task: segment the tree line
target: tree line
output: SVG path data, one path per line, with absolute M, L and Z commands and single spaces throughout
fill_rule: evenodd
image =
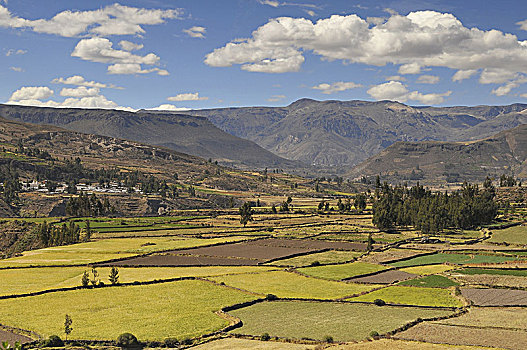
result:
M 80 227 L 73 222 L 71 220 L 68 225 L 64 224 L 59 226 L 60 225 L 48 225 L 46 221 L 44 222 L 38 225 L 37 229 L 38 237 L 41 243 L 46 247 L 63 245 L 72 244 L 80 242 Z
M 447 228 L 464 229 L 469 229 L 492 222 L 497 214 L 498 206 L 494 199 L 496 191 L 488 177 L 481 188 L 476 184 L 464 183 L 461 189 L 450 193 L 446 192 L 434 192 L 418 184 L 410 188 L 402 185 L 393 187 L 385 183 L 376 192 L 373 207 L 373 224 L 381 230 L 390 230 L 399 227 L 406 227 L 411 226 L 425 234 L 431 234 L 440 232 Z

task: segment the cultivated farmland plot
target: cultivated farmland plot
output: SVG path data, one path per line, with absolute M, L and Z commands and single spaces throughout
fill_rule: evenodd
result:
M 502 269 L 526 255 L 523 251 L 509 249 L 495 252 L 464 247 L 464 251 L 448 252 L 429 250 L 391 248 L 368 252 L 366 243 L 368 230 L 351 233 L 338 231 L 350 226 L 357 228 L 371 226 L 371 217 L 360 216 L 358 223 L 340 214 L 330 217 L 305 215 L 285 215 L 276 217 L 263 213 L 245 232 L 234 215 L 171 220 L 129 220 L 123 225 L 111 219 L 93 226 L 107 237 L 89 242 L 30 251 L 20 256 L 0 261 L 0 324 L 32 331 L 44 337 L 54 334 L 61 335 L 65 313 L 73 317 L 75 327 L 70 339 L 114 340 L 120 333 L 131 332 L 144 341 L 163 341 L 167 336 L 180 340 L 193 337 L 196 343 L 205 342 L 197 349 L 312 349 L 329 337 L 335 341 L 362 343 L 341 345 L 334 349 L 442 349 L 434 335 L 455 326 L 451 344 L 479 345 L 478 341 L 455 340 L 477 338 L 478 328 L 469 334 L 463 327 L 491 327 L 491 315 L 473 305 L 465 316 L 421 323 L 395 335 L 402 339 L 385 339 L 363 342 L 373 334 L 385 334 L 416 320 L 441 318 L 458 313 L 465 305 L 465 297 L 477 305 L 526 305 L 524 291 L 501 289 L 478 289 L 473 287 L 492 278 L 508 279 L 509 285 L 494 279 L 489 285 L 504 286 L 508 285 L 523 286 L 520 282 L 527 278 L 525 269 Z M 506 332 L 525 332 L 521 325 L 524 308 L 502 309 L 496 316 Z M 103 286 L 96 288 L 80 288 L 82 276 L 86 271 L 92 277 L 91 267 L 96 268 Z M 28 340 L 22 333 L 3 330 L 0 340 Z M 424 339 L 410 333 L 413 328 L 419 333 L 422 326 L 431 331 L 427 344 L 414 341 Z M 109 277 L 111 267 L 119 267 L 119 286 L 112 286 Z M 258 338 L 268 332 L 271 341 L 233 338 L 233 333 Z M 375 233 L 374 237 L 391 239 L 406 238 L 403 234 Z M 505 340 L 490 328 L 491 346 Z M 237 303 L 252 302 L 267 298 L 277 301 L 259 301 L 254 305 L 229 308 Z M 226 333 L 221 333 L 222 328 L 240 321 L 239 326 Z M 199 338 L 215 331 L 225 339 Z M 474 268 L 474 264 L 490 264 L 499 268 Z M 184 228 L 179 225 L 197 225 L 198 229 Z M 160 319 L 171 320 L 157 327 Z M 327 231 L 317 236 L 315 228 Z M 314 226 L 320 218 L 324 226 Z M 454 289 L 460 287 L 462 298 Z M 335 220 L 348 223 L 336 225 Z M 506 320 L 518 319 L 516 324 Z

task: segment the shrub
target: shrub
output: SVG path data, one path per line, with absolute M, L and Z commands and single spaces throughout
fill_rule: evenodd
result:
M 370 337 L 374 338 L 379 336 L 379 333 L 376 331 L 371 331 L 370 333 Z
M 263 333 L 260 338 L 260 340 L 265 341 L 269 341 L 270 339 L 270 335 L 267 333 Z
M 276 295 L 272 294 L 267 294 L 265 298 L 265 299 L 269 301 L 276 300 L 279 298 Z
M 334 341 L 334 340 L 332 336 L 326 335 L 325 337 L 324 335 L 323 341 L 329 343 L 333 343 Z
M 129 333 L 122 333 L 117 339 L 117 346 L 118 346 L 122 348 L 136 348 L 140 345 L 137 339 L 133 334 Z
M 179 340 L 178 342 L 177 338 L 170 338 L 172 337 L 164 339 L 164 342 L 163 342 L 166 347 L 171 348 L 177 347 L 179 344 Z
M 193 344 L 193 340 L 189 338 L 185 338 L 181 340 L 181 344 L 184 345 L 191 345 Z
M 375 299 L 374 302 L 375 305 L 380 306 L 384 306 L 386 304 L 384 300 L 380 299 Z
M 41 345 L 43 347 L 60 347 L 64 346 L 64 344 L 62 340 L 59 336 L 55 335 L 51 335 L 48 339 L 44 340 Z
M 309 265 L 314 266 L 319 266 L 322 264 L 318 261 L 314 261 Z

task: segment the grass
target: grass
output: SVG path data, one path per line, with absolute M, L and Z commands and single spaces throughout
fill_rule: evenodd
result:
M 390 331 L 418 318 L 429 318 L 439 316 L 445 316 L 452 313 L 451 311 L 416 308 L 409 307 L 405 308 L 389 306 L 380 307 L 373 305 L 350 303 L 290 302 L 265 302 L 229 312 L 242 320 L 244 326 L 232 332 L 241 334 L 260 335 L 267 332 L 272 336 L 300 339 L 306 337 L 312 339 L 321 340 L 326 336 L 332 336 L 335 341 L 356 341 L 361 340 L 369 336 L 370 332 L 376 331 L 380 334 Z
M 71 245 L 46 248 L 23 253 L 23 256 L 2 260 L 0 260 L 0 267 L 35 266 L 66 265 L 80 265 L 143 254 L 160 251 L 200 246 L 218 243 L 237 241 L 244 239 L 239 237 L 230 237 L 207 239 L 172 237 L 153 237 L 149 238 L 134 238 L 112 239 L 105 239 Z
M 446 253 L 439 253 L 430 255 L 422 256 L 389 264 L 396 267 L 405 267 L 427 265 L 440 264 L 444 263 L 463 264 L 495 263 L 499 263 L 516 260 L 516 258 L 511 256 L 485 255 Z
M 339 251 L 331 250 L 325 252 L 310 254 L 287 259 L 279 260 L 269 264 L 271 265 L 299 267 L 311 265 L 314 262 L 318 262 L 322 264 L 339 263 L 350 261 L 362 255 L 362 252 L 346 251 Z
M 47 267 L 42 268 L 12 269 L 0 270 L 0 295 L 6 295 L 21 294 L 40 291 L 57 288 L 69 287 L 73 287 L 81 285 L 82 274 L 87 271 L 91 274 L 91 269 L 86 267 Z M 204 277 L 243 273 L 266 271 L 271 267 L 237 266 L 218 266 L 216 267 L 164 267 L 142 268 L 119 268 L 119 282 L 149 281 L 157 279 L 165 279 L 179 277 Z M 108 279 L 110 268 L 97 268 L 100 280 L 106 284 L 110 284 Z
M 439 275 L 429 275 L 429 276 L 400 282 L 399 285 L 408 286 L 424 287 L 439 288 L 446 288 L 459 285 L 459 283 L 453 281 L 446 277 Z
M 222 282 L 229 286 L 239 288 L 263 295 L 272 294 L 282 298 L 297 298 L 330 299 L 334 299 L 356 294 L 374 289 L 379 286 L 373 285 L 366 285 L 328 281 L 306 277 L 293 273 L 282 271 L 272 271 L 255 274 L 233 275 L 222 276 L 211 278 L 217 282 Z
M 520 226 L 515 226 L 500 230 L 493 231 L 492 237 L 487 242 L 516 244 L 523 245 L 527 244 L 527 226 L 518 225 Z
M 245 293 L 222 287 L 203 281 L 179 281 L 175 282 L 143 286 L 113 287 L 53 293 L 32 297 L 0 300 L 0 312 L 3 324 L 24 329 L 30 329 L 45 337 L 54 334 L 63 335 L 64 314 L 71 315 L 73 322 L 73 330 L 70 339 L 91 339 L 114 340 L 123 332 L 131 332 L 141 340 L 162 340 L 167 337 L 193 337 L 220 329 L 229 323 L 212 312 L 226 306 L 251 300 L 255 298 Z
M 452 270 L 456 268 L 455 266 L 444 265 L 442 264 L 438 264 L 436 265 L 432 265 L 416 266 L 399 269 L 402 271 L 418 275 L 428 275 L 437 274 Z
M 370 293 L 349 299 L 352 301 L 359 301 L 372 302 L 377 299 L 381 299 L 388 303 L 397 304 L 442 307 L 460 307 L 463 305 L 460 300 L 451 295 L 450 291 L 445 289 L 421 287 L 401 286 L 389 286 L 389 287 L 374 291 Z
M 354 262 L 352 263 L 342 264 L 300 268 L 299 267 L 298 271 L 304 274 L 315 277 L 333 280 L 339 280 L 355 276 L 381 271 L 387 269 L 384 266 L 370 263 L 358 262 Z
M 483 274 L 490 275 L 494 275 L 517 276 L 527 276 L 527 270 L 513 269 L 496 269 L 474 268 L 467 268 L 465 269 L 461 269 L 455 272 L 457 273 L 467 275 L 478 275 Z

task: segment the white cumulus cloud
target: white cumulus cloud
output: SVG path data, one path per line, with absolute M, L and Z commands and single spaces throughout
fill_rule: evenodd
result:
M 201 26 L 193 26 L 193 27 L 186 29 L 182 30 L 191 37 L 194 38 L 205 38 L 206 28 Z
M 401 102 L 405 102 L 410 100 L 417 101 L 422 104 L 431 105 L 440 104 L 444 102 L 444 97 L 450 96 L 451 90 L 444 93 L 436 93 L 424 94 L 417 91 L 410 91 L 403 83 L 396 81 L 391 81 L 389 82 L 374 86 L 367 91 L 370 96 L 377 100 L 389 100 Z
M 114 49 L 111 41 L 105 38 L 95 37 L 94 38 L 82 39 L 76 46 L 71 56 L 80 58 L 88 61 L 104 63 L 113 63 L 108 68 L 108 74 L 143 74 L 155 72 L 159 75 L 169 75 L 168 71 L 159 68 L 143 69 L 141 65 L 154 65 L 158 63 L 160 59 L 156 54 L 150 53 L 143 56 L 134 54 L 129 51 Z
M 78 75 L 74 75 L 66 78 L 59 77 L 52 80 L 51 82 L 55 84 L 62 84 L 67 85 L 82 86 L 96 88 L 106 88 L 123 89 L 120 87 L 118 87 L 112 84 L 108 84 L 92 81 L 88 81 L 82 76 Z
M 180 18 L 182 14 L 182 10 L 178 9 L 170 9 L 166 10 L 138 8 L 120 5 L 116 3 L 96 10 L 82 11 L 74 11 L 68 10 L 58 13 L 50 19 L 44 19 L 28 20 L 14 15 L 5 7 L 0 5 L 0 27 L 19 28 L 29 28 L 36 32 L 51 34 L 67 37 L 74 37 L 89 34 L 93 34 L 105 36 L 112 35 L 132 35 L 145 33 L 143 25 L 155 25 L 163 23 L 168 19 L 175 19 Z
M 72 89 L 68 88 L 63 88 L 59 95 L 69 97 L 61 101 L 57 101 L 49 99 L 55 92 L 48 87 L 41 86 L 37 87 L 22 87 L 14 92 L 11 96 L 7 104 L 11 104 L 44 107 L 67 108 L 91 108 L 114 109 L 119 109 L 123 110 L 134 111 L 134 108 L 119 106 L 116 102 L 109 100 L 104 96 L 99 94 L 99 89 L 82 87 Z
M 460 81 L 471 78 L 474 75 L 479 71 L 474 69 L 470 69 L 468 70 L 459 70 L 453 75 L 452 80 L 453 81 Z
M 89 88 L 82 86 L 80 86 L 76 88 L 63 88 L 60 93 L 61 96 L 75 97 L 80 98 L 85 97 L 96 96 L 98 95 L 100 90 L 97 88 Z
M 337 82 L 329 84 L 330 83 L 322 83 L 312 87 L 312 89 L 320 90 L 323 94 L 332 94 L 337 92 L 341 92 L 347 90 L 362 87 L 362 86 L 363 85 L 352 82 L 346 82 L 340 81 L 342 82 Z
M 416 81 L 417 83 L 426 84 L 435 84 L 439 82 L 440 81 L 440 77 L 439 76 L 429 75 L 420 75 Z
M 167 100 L 170 101 L 193 101 L 204 100 L 208 100 L 208 97 L 201 97 L 198 92 L 194 93 L 182 93 L 175 96 L 168 97 Z
M 305 59 L 305 53 L 312 53 L 328 61 L 339 60 L 346 64 L 355 63 L 377 66 L 391 64 L 399 66 L 399 74 L 418 74 L 432 67 L 446 67 L 457 71 L 453 79 L 457 82 L 481 71 L 480 82 L 485 83 L 504 84 L 515 79 L 517 73 L 527 74 L 527 42 L 519 40 L 517 36 L 497 30 L 487 30 L 467 27 L 452 14 L 433 11 L 417 11 L 402 15 L 392 11 L 386 20 L 368 21 L 354 14 L 344 15 L 334 15 L 314 21 L 304 18 L 283 17 L 271 19 L 265 24 L 255 29 L 248 39 L 233 40 L 222 47 L 217 48 L 206 55 L 204 62 L 208 65 L 216 67 L 226 67 L 237 65 L 243 70 L 260 72 L 279 73 L 299 71 Z M 492 76 L 494 72 L 500 72 L 501 77 Z M 527 21 L 521 24 L 527 28 Z M 282 4 L 277 1 L 277 6 Z
M 133 51 L 138 50 L 143 48 L 144 46 L 143 44 L 139 44 L 124 40 L 123 40 L 119 42 L 119 45 L 123 50 L 128 51 Z
M 22 87 L 14 92 L 12 94 L 9 100 L 12 101 L 30 100 L 34 100 L 47 99 L 53 95 L 54 91 L 48 87 L 42 86 L 30 86 L 28 87 Z
M 170 104 L 161 104 L 161 105 L 157 107 L 149 108 L 149 110 L 169 111 L 186 111 L 190 110 L 190 108 L 184 107 L 178 107 L 174 105 Z

